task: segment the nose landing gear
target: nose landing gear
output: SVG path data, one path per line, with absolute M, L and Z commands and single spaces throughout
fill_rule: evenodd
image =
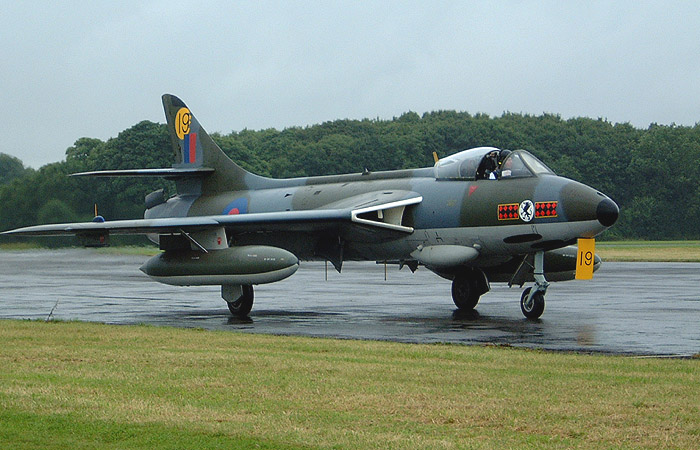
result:
M 545 305 L 545 295 L 549 284 L 544 275 L 544 251 L 537 251 L 534 256 L 534 271 L 535 285 L 531 288 L 525 289 L 521 297 L 520 303 L 522 312 L 527 319 L 538 319 L 544 311 Z
M 525 317 L 529 319 L 537 319 L 542 315 L 545 306 L 544 295 L 543 293 L 538 291 L 532 292 L 532 289 L 528 287 L 524 291 L 521 297 L 521 303 L 520 301 L 521 310 Z

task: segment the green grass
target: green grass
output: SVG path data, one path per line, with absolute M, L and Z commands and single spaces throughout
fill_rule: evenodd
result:
M 105 247 L 92 249 L 98 253 L 112 254 L 127 255 L 135 255 L 152 256 L 158 254 L 160 251 L 158 247 L 154 245 L 147 245 L 143 246 L 127 246 Z
M 113 246 L 97 248 L 92 248 L 91 250 L 97 253 L 123 255 L 140 255 L 149 256 L 157 254 L 160 251 L 156 245 L 145 245 L 143 246 Z M 16 251 L 39 250 L 54 250 L 58 248 L 43 247 L 39 242 L 17 242 L 15 243 L 8 243 L 0 244 L 0 251 Z M 80 249 L 84 247 L 76 247 Z
M 0 448 L 341 448 L 697 448 L 700 437 L 700 359 L 674 360 L 552 353 L 508 348 L 425 345 L 287 337 L 150 327 L 105 326 L 100 324 L 0 321 Z
M 40 249 L 43 247 L 37 242 L 15 242 L 11 243 L 0 243 L 0 251 L 22 251 Z
M 605 261 L 629 261 L 680 262 L 700 262 L 700 241 L 605 241 L 596 243 L 596 253 Z

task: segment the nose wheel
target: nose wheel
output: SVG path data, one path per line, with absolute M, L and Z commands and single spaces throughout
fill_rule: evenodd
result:
M 537 319 L 543 314 L 545 306 L 545 295 L 549 285 L 544 275 L 544 252 L 540 251 L 534 254 L 534 271 L 535 285 L 531 288 L 526 288 L 522 294 L 520 304 L 523 315 L 529 319 Z
M 535 291 L 531 296 L 532 288 L 527 287 L 522 294 L 520 304 L 523 315 L 529 319 L 537 319 L 542 315 L 545 306 L 544 293 Z

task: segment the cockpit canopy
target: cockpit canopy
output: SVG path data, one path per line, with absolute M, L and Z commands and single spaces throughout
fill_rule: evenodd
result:
M 552 170 L 530 153 L 524 150 L 516 150 L 511 152 L 492 147 L 480 147 L 462 151 L 439 160 L 434 167 L 436 179 L 462 179 L 467 180 L 486 179 L 517 178 L 537 176 L 543 174 L 555 174 Z

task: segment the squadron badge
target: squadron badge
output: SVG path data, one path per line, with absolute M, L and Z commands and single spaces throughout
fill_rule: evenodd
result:
M 533 219 L 535 214 L 533 202 L 530 200 L 525 200 L 520 203 L 518 210 L 518 214 L 521 220 L 525 222 L 529 222 Z

